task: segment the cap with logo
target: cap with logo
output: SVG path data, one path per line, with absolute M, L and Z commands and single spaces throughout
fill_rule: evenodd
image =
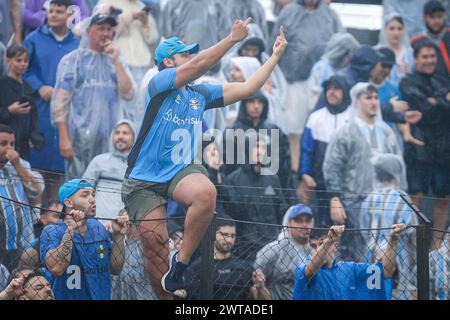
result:
M 64 211 L 64 200 L 70 197 L 79 190 L 87 188 L 93 188 L 92 184 L 86 180 L 82 179 L 73 179 L 64 183 L 59 189 L 58 195 L 60 203 L 63 205 L 62 211 Z
M 160 65 L 164 59 L 169 58 L 176 54 L 181 53 L 187 52 L 190 54 L 196 54 L 199 50 L 199 45 L 197 44 L 186 45 L 177 37 L 171 37 L 173 38 L 166 39 L 160 42 L 155 51 L 155 55 L 154 59 L 156 65 Z
M 302 204 L 298 204 L 291 206 L 288 210 L 288 216 L 287 214 L 288 220 L 292 220 L 302 215 L 306 215 L 312 217 L 313 217 L 313 213 L 310 207 L 307 206 Z

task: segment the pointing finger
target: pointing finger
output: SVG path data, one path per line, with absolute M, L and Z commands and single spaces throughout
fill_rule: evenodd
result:
M 284 26 L 282 26 L 284 25 L 280 26 L 280 37 L 284 40 L 286 40 Z
M 251 17 L 248 17 L 244 23 L 244 26 L 247 26 L 251 23 L 252 19 Z

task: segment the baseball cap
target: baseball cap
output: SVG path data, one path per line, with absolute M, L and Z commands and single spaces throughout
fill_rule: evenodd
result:
M 165 58 L 169 58 L 178 53 L 188 52 L 189 54 L 193 54 L 199 52 L 199 44 L 186 45 L 177 37 L 171 37 L 173 38 L 166 39 L 160 42 L 155 51 L 155 57 L 154 59 L 157 66 L 161 64 Z
M 114 27 L 115 26 L 118 24 L 116 19 L 115 16 L 110 15 L 106 15 L 99 13 L 92 16 L 92 17 L 89 24 L 89 27 L 95 24 L 96 25 L 107 23 Z
M 93 185 L 86 180 L 82 179 L 72 179 L 72 180 L 65 182 L 59 189 L 58 195 L 59 199 L 59 201 L 63 206 L 62 212 L 64 209 L 64 200 L 70 197 L 79 190 L 91 187 L 93 189 Z
M 437 0 L 431 0 L 426 3 L 423 8 L 423 14 L 426 15 L 431 15 L 436 12 L 445 12 L 445 9 L 441 2 L 440 2 Z
M 291 206 L 288 210 L 288 220 L 291 220 L 296 218 L 302 215 L 307 215 L 311 217 L 313 217 L 313 214 L 311 208 L 305 205 L 301 204 Z
M 378 49 L 379 50 L 377 51 L 383 55 L 380 62 L 383 64 L 389 65 L 392 66 L 396 63 L 395 53 L 390 49 L 386 47 L 385 47 Z

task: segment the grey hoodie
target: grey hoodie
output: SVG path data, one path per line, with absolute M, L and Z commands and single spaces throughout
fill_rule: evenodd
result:
M 137 132 L 135 126 L 131 121 L 125 120 L 119 120 L 110 134 L 110 144 L 109 148 L 110 152 L 99 155 L 92 159 L 83 175 L 83 178 L 92 181 L 96 189 L 96 217 L 101 218 L 112 218 L 116 217 L 118 213 L 124 206 L 121 199 L 121 187 L 127 166 L 127 160 L 129 151 L 122 153 L 116 150 L 113 144 L 113 136 L 116 127 L 121 124 L 128 124 L 134 134 L 134 139 L 136 139 Z

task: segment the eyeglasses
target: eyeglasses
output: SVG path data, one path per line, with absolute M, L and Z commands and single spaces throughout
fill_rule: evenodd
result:
M 230 238 L 234 239 L 236 238 L 236 234 L 232 233 L 226 233 L 219 231 L 216 232 L 219 233 L 222 237 L 226 238 Z

